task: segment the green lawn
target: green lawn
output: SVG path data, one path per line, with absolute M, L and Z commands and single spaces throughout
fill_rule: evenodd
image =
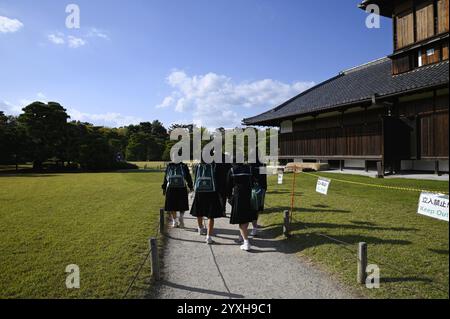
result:
M 13 175 L 0 175 L 0 298 L 121 298 L 148 251 L 148 238 L 155 235 L 158 219 L 159 209 L 163 204 L 160 187 L 163 176 L 160 172 L 137 171 L 128 173 Z M 293 231 L 294 235 L 286 249 L 286 253 L 302 254 L 341 281 L 369 297 L 380 298 L 448 298 L 449 234 L 448 223 L 416 214 L 419 193 L 375 188 L 332 181 L 328 197 L 315 193 L 316 177 L 303 174 L 297 176 L 296 221 Z M 282 210 L 289 209 L 292 174 L 286 174 L 284 185 L 276 185 L 276 177 L 270 177 L 270 188 L 267 198 L 267 211 L 262 217 L 262 221 L 267 227 L 264 231 L 274 236 L 281 236 Z M 382 278 L 381 289 L 370 291 L 355 284 L 356 278 L 356 247 L 360 241 L 367 241 L 370 261 L 379 265 Z M 359 182 L 442 191 L 449 189 L 447 182 L 397 180 L 378 180 L 355 176 L 327 174 L 321 176 Z M 68 290 L 65 286 L 65 267 L 70 264 L 79 264 L 81 272 L 81 290 Z M 129 296 L 135 298 L 145 297 L 150 285 L 149 278 L 150 269 L 148 261 Z M 351 244 L 345 247 L 321 235 L 328 236 Z
M 0 298 L 121 298 L 148 251 L 148 238 L 156 235 L 159 218 L 159 209 L 163 203 L 163 198 L 158 191 L 163 177 L 161 173 L 131 172 L 125 173 L 20 175 L 0 175 Z M 149 287 L 150 265 L 148 261 L 129 296 L 135 298 L 144 297 Z M 66 276 L 65 269 L 68 264 L 77 264 L 80 268 L 81 286 L 80 290 L 67 290 L 65 284 Z
M 436 220 L 417 214 L 419 192 L 383 189 L 347 183 L 332 181 L 328 197 L 315 192 L 317 177 L 309 175 L 302 174 L 297 176 L 297 182 L 293 234 L 287 249 L 287 253 L 296 253 L 307 257 L 319 267 L 328 271 L 337 279 L 354 288 L 359 293 L 371 298 L 448 298 L 449 268 L 449 227 L 447 222 Z M 262 223 L 268 227 L 264 231 L 275 236 L 281 235 L 282 211 L 289 209 L 293 174 L 287 174 L 283 185 L 276 185 L 276 177 L 270 177 L 270 183 L 266 201 L 268 205 L 266 213 L 262 217 Z M 377 264 L 381 271 L 381 289 L 368 290 L 356 284 L 356 251 L 359 242 L 368 242 L 369 263 Z M 394 179 L 380 180 L 357 176 L 334 174 L 319 174 L 324 177 L 356 182 L 441 191 L 448 191 L 448 182 L 443 182 Z M 342 245 L 326 236 L 351 245 Z
M 161 169 L 165 168 L 165 162 L 159 161 L 155 161 L 157 162 L 129 162 L 136 165 L 140 168 L 139 169 L 159 170 L 163 170 Z

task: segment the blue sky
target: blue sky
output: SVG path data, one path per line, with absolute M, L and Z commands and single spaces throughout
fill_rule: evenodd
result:
M 271 108 L 314 84 L 325 80 L 343 70 L 388 55 L 392 50 L 391 21 L 382 18 L 380 29 L 367 29 L 365 25 L 366 13 L 357 8 L 358 0 L 145 0 L 74 0 L 70 1 L 48 0 L 0 0 L 0 109 L 10 114 L 19 112 L 20 108 L 33 100 L 58 101 L 67 109 L 72 118 L 108 126 L 116 126 L 160 119 L 165 125 L 194 122 L 209 127 L 234 127 L 243 118 L 258 114 Z M 72 2 L 80 7 L 81 29 L 67 29 L 65 8 Z

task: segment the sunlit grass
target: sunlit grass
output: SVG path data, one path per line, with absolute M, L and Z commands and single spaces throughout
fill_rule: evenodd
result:
M 377 298 L 448 298 L 449 258 L 449 230 L 447 222 L 433 219 L 417 214 L 419 196 L 418 192 L 383 189 L 332 181 L 328 197 L 315 192 L 316 177 L 304 174 L 297 175 L 294 221 L 290 248 L 292 253 L 298 253 L 311 259 L 316 265 L 329 271 L 334 277 L 367 296 Z M 276 236 L 281 235 L 282 211 L 290 209 L 293 174 L 287 174 L 284 185 L 276 185 L 276 177 L 271 177 L 267 201 L 268 205 L 266 213 L 262 217 L 262 222 L 269 227 L 265 231 Z M 377 263 L 381 270 L 381 289 L 369 290 L 356 284 L 356 251 L 359 242 L 368 242 L 369 263 Z M 444 182 L 397 179 L 379 180 L 357 176 L 329 174 L 319 174 L 325 177 L 367 183 L 441 191 L 448 191 L 448 183 Z M 323 236 L 324 235 L 348 243 L 344 246 Z
M 148 237 L 155 236 L 159 218 L 159 209 L 163 203 L 163 198 L 154 192 L 161 187 L 162 173 L 143 173 L 59 174 L 0 176 L 0 298 L 118 298 L 122 297 L 148 250 Z M 68 264 L 76 264 L 80 267 L 81 277 L 81 288 L 77 290 L 67 290 L 65 284 L 66 276 L 65 269 Z M 148 293 L 150 265 L 148 261 L 129 296 L 134 297 L 143 297 Z

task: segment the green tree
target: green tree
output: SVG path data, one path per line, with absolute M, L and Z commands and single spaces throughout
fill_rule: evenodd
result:
M 65 130 L 66 128 L 68 116 L 65 109 L 59 104 L 54 102 L 50 102 L 47 104 L 40 102 L 34 102 L 23 109 L 23 113 L 19 116 L 19 121 L 24 125 L 27 135 L 30 140 L 30 149 L 33 162 L 33 167 L 36 169 L 41 169 L 44 161 L 50 158 L 60 155 L 64 145 Z

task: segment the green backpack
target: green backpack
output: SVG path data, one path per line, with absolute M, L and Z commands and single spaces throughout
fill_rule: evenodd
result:
M 200 193 L 210 193 L 216 191 L 215 180 L 215 164 L 199 164 L 196 169 L 195 186 L 195 192 Z
M 167 187 L 168 189 L 181 188 L 185 188 L 186 186 L 183 166 L 180 164 L 170 164 L 167 169 Z

